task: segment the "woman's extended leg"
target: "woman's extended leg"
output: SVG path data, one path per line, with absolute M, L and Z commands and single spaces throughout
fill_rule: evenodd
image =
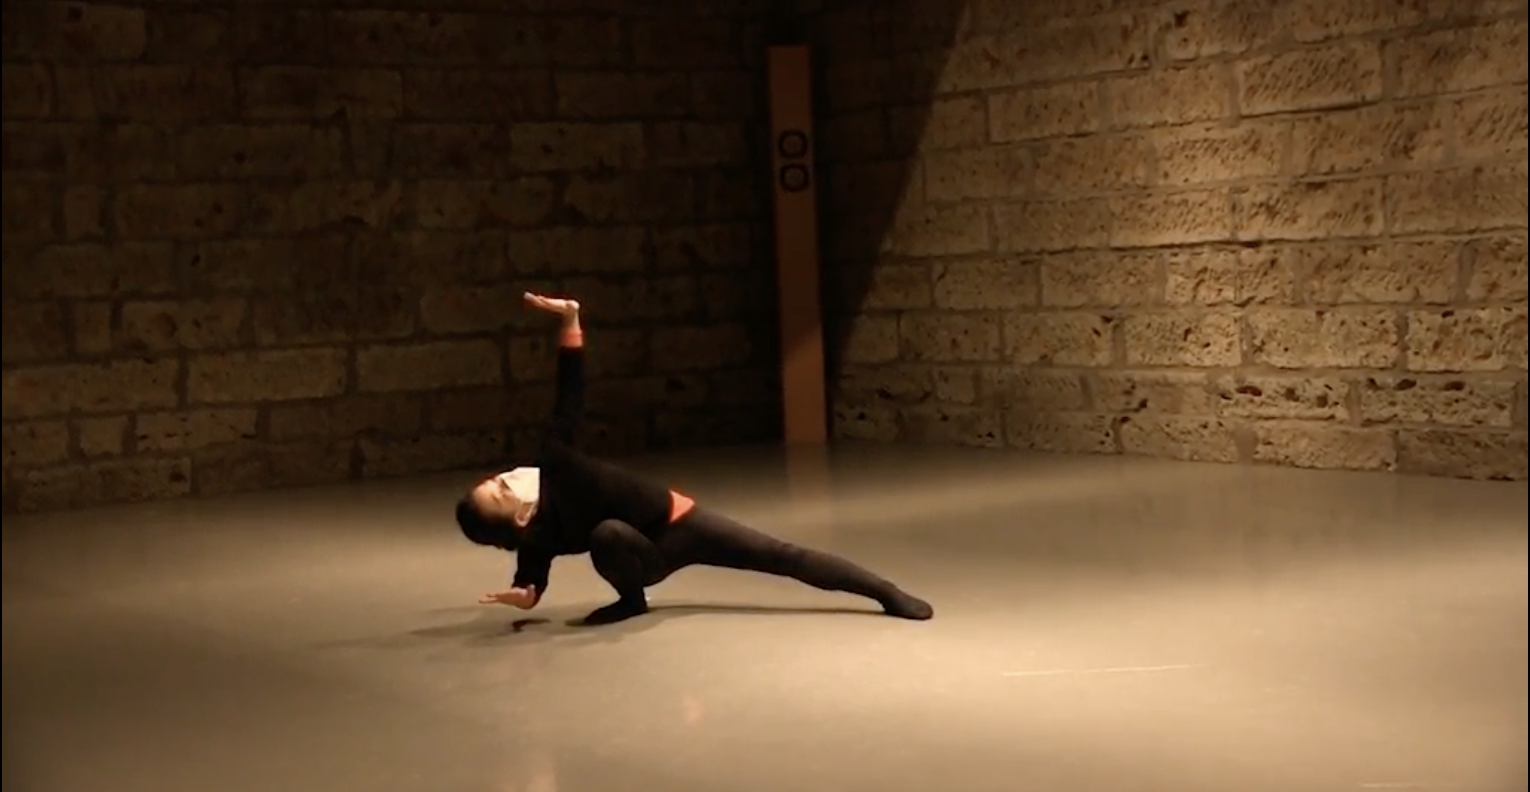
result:
M 663 557 L 673 561 L 673 569 L 693 564 L 761 572 L 791 578 L 823 590 L 856 594 L 877 601 L 889 615 L 918 620 L 931 619 L 934 610 L 927 602 L 905 592 L 889 581 L 843 558 L 824 552 L 792 544 L 760 532 L 722 515 L 698 507 L 670 526 L 660 540 Z

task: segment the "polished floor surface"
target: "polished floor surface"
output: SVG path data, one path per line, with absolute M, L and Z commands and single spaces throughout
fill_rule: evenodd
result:
M 655 613 L 613 628 L 576 628 L 565 624 L 609 596 L 583 557 L 558 561 L 546 605 L 530 614 L 474 604 L 478 594 L 503 584 L 508 558 L 459 539 L 449 509 L 469 475 L 4 520 L 4 768 L 6 792 L 902 792 L 1308 792 L 1399 789 L 1504 792 L 1525 789 L 1527 724 L 1527 486 L 1125 459 L 1020 456 L 1001 452 L 840 449 L 828 460 L 763 451 L 676 455 L 643 462 L 708 503 L 781 535 L 849 555 L 934 601 L 936 619 L 915 624 L 877 615 L 858 600 L 744 572 L 689 569 L 654 590 Z

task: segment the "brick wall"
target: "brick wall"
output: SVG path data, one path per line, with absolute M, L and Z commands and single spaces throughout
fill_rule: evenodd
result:
M 891 3 L 829 2 L 813 16 L 823 67 L 821 139 L 827 181 L 825 230 L 838 330 L 834 371 L 835 434 L 841 437 L 1492 478 L 1526 478 L 1527 14 L 1523 0 L 1220 0 L 1209 2 L 1094 0 L 1073 3 L 901 0 Z
M 152 499 L 494 464 L 549 408 L 552 322 L 518 309 L 525 287 L 575 294 L 586 303 L 591 349 L 591 442 L 600 450 L 767 439 L 775 435 L 773 280 L 761 209 L 767 205 L 754 159 L 762 116 L 759 86 L 760 20 L 741 2 L 721 14 L 681 0 L 482 1 L 365 3 L 67 3 L 26 0 L 4 5 L 4 503 L 7 510 Z

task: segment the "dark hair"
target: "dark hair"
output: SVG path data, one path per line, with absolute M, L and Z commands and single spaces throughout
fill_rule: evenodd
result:
M 490 518 L 479 509 L 471 491 L 458 500 L 455 511 L 456 520 L 464 536 L 476 544 L 510 550 L 517 549 L 518 537 L 513 525 L 503 521 Z

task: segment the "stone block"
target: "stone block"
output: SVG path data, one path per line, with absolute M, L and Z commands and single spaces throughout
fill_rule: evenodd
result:
M 105 236 L 105 218 L 106 208 L 109 197 L 107 191 L 99 186 L 89 185 L 76 185 L 66 188 L 63 194 L 63 223 L 64 237 L 69 240 L 99 240 Z
M 191 128 L 182 135 L 179 149 L 178 172 L 181 178 L 188 180 L 242 180 L 272 178 L 303 180 L 334 177 L 340 174 L 344 165 L 343 153 L 344 139 L 338 129 L 317 129 L 307 125 L 280 124 L 255 127 L 239 125 L 210 125 Z
M 983 258 L 940 262 L 934 265 L 933 298 L 935 307 L 956 310 L 1009 310 L 1034 306 L 1039 303 L 1040 283 L 1038 267 L 1034 262 L 1013 257 L 981 257 Z
M 887 108 L 873 108 L 871 109 L 840 112 L 822 118 L 818 123 L 815 146 L 819 154 L 820 173 L 852 163 L 860 163 L 888 156 L 890 152 L 890 126 Z
M 147 242 L 111 244 L 79 243 L 46 247 L 36 253 L 28 265 L 7 267 L 2 277 L 6 299 L 47 299 L 51 298 L 118 297 L 166 294 L 174 290 L 176 283 L 174 248 L 171 244 Z
M 122 456 L 128 448 L 127 442 L 131 421 L 130 416 L 99 416 L 77 418 L 73 423 L 80 453 L 87 459 Z
M 98 364 L 68 364 L 7 369 L 0 378 L 3 383 L 3 411 L 8 420 L 63 414 L 73 412 L 102 413 L 173 407 L 178 403 L 177 385 L 180 369 L 179 361 L 159 359 L 130 359 Z
M 1454 299 L 1462 254 L 1461 245 L 1453 242 L 1426 241 L 1372 244 L 1327 244 L 1301 248 L 1306 280 L 1304 292 L 1309 302 L 1320 304 L 1366 303 L 1447 303 Z
M 1359 386 L 1361 415 L 1367 423 L 1437 424 L 1446 426 L 1487 427 L 1507 428 L 1513 424 L 1517 384 L 1511 380 L 1425 376 L 1378 375 L 1366 378 Z
M 508 151 L 501 154 L 510 168 L 528 173 L 570 170 L 626 169 L 638 166 L 645 158 L 643 125 L 633 122 L 610 122 L 606 123 L 524 123 L 513 126 L 509 132 Z
M 159 353 L 181 350 L 227 349 L 242 346 L 244 341 L 243 329 L 248 312 L 246 302 L 236 298 L 210 300 L 154 301 L 138 301 L 123 303 L 120 308 L 120 323 L 115 346 L 125 352 L 138 353 Z
M 678 326 L 655 329 L 650 336 L 650 360 L 655 372 L 666 373 L 715 370 L 747 365 L 756 353 L 757 343 L 747 326 L 738 324 L 716 324 L 712 325 Z
M 544 121 L 559 115 L 569 115 L 563 104 L 554 92 L 553 77 L 545 70 L 411 69 L 403 73 L 403 110 L 408 116 L 436 121 L 491 121 L 510 124 L 532 121 Z
M 985 391 L 997 391 L 985 394 L 984 401 L 1008 408 L 1017 408 L 1033 414 L 1081 411 L 1089 408 L 1089 390 L 1082 375 L 1076 371 L 1001 367 L 992 370 L 997 373 L 984 379 Z
M 944 405 L 902 407 L 900 440 L 907 443 L 988 448 L 1002 447 L 1005 442 L 1002 415 L 995 410 Z
M 219 65 L 143 64 L 118 64 L 55 68 L 56 94 L 61 100 L 58 112 L 61 117 L 80 120 L 140 121 L 169 124 L 220 120 L 232 117 L 236 110 L 238 94 L 233 70 Z
M 1174 416 L 1144 414 L 1121 417 L 1117 430 L 1122 451 L 1126 454 L 1187 461 L 1231 463 L 1238 461 L 1239 454 L 1233 425 L 1220 419 L 1208 417 Z
M 134 417 L 135 449 L 139 452 L 184 452 L 244 440 L 253 440 L 258 438 L 257 425 L 259 414 L 255 408 L 211 408 L 171 412 L 157 412 L 141 413 Z
M 1249 336 L 1250 362 L 1282 369 L 1311 368 L 1388 368 L 1396 363 L 1399 353 L 1399 333 L 1397 317 L 1393 311 L 1382 308 L 1357 307 L 1320 310 L 1301 308 L 1263 308 L 1250 310 L 1246 317 Z
M 362 474 L 368 478 L 381 478 L 455 470 L 480 468 L 504 461 L 506 454 L 506 433 L 502 431 L 465 431 L 440 434 L 427 434 L 409 438 L 362 438 L 359 442 L 362 458 Z
M 1036 145 L 1034 184 L 1035 190 L 1046 195 L 1069 196 L 1141 188 L 1150 184 L 1153 175 L 1151 167 L 1152 157 L 1151 144 L 1146 138 L 1134 135 L 1112 135 L 1054 139 Z
M 1381 428 L 1356 428 L 1328 422 L 1303 422 L 1267 421 L 1253 424 L 1255 443 L 1253 455 L 1255 461 L 1301 468 L 1349 470 L 1394 470 L 1397 463 L 1397 444 L 1392 430 Z
M 344 228 L 385 229 L 392 226 L 403 210 L 403 187 L 400 182 L 363 180 L 328 180 L 307 182 L 295 185 L 267 185 L 256 190 L 250 198 L 249 229 L 256 234 L 275 235 L 336 231 Z
M 113 460 L 25 471 L 13 478 L 17 509 L 22 512 L 83 508 L 111 504 L 166 500 L 188 496 L 191 491 L 190 461 L 181 457 Z
M 733 166 L 709 168 L 698 174 L 698 191 L 701 210 L 698 219 L 704 221 L 733 221 L 758 220 L 761 191 L 766 188 L 757 168 Z
M 268 407 L 267 432 L 272 440 L 281 442 L 305 439 L 350 438 L 362 435 L 405 436 L 417 434 L 423 426 L 424 410 L 422 402 L 411 394 L 387 394 L 354 396 L 308 403 L 272 405 Z
M 640 327 L 620 329 L 610 328 L 592 332 L 591 343 L 586 355 L 587 376 L 593 378 L 628 377 L 648 373 L 652 352 L 648 330 Z
M 339 286 L 333 291 L 307 291 L 294 294 L 281 294 L 258 297 L 252 303 L 250 325 L 254 343 L 259 346 L 319 345 L 341 343 L 357 340 L 367 341 L 397 339 L 410 335 L 414 331 L 417 297 L 407 289 L 364 280 L 358 287 Z
M 994 244 L 1003 252 L 1025 252 L 1052 251 L 1099 247 L 1110 244 L 1111 204 L 1104 198 L 1083 198 L 1057 201 L 1030 201 L 996 204 L 992 207 Z
M 1509 368 L 1524 370 L 1526 364 L 1526 310 L 1524 305 L 1514 306 L 1411 311 L 1407 315 L 1407 366 L 1410 371 L 1433 372 L 1499 371 Z
M 712 273 L 695 276 L 686 275 L 650 282 L 660 294 L 666 295 L 665 301 L 656 306 L 666 316 L 689 318 L 698 315 L 703 319 L 725 321 L 749 320 L 769 324 L 775 322 L 778 286 L 774 271 L 756 268 L 738 273 Z
M 7 367 L 19 364 L 62 360 L 70 352 L 70 335 L 64 306 L 55 301 L 37 302 L 25 302 L 6 299 L 0 309 L 0 319 L 3 323 L 3 333 L 0 337 L 0 357 Z
M 742 268 L 763 259 L 763 253 L 756 247 L 753 227 L 748 223 L 713 223 L 657 229 L 653 230 L 654 263 L 659 270 L 691 269 L 700 270 L 729 270 Z
M 421 231 L 359 235 L 355 240 L 351 258 L 356 262 L 356 274 L 364 282 L 369 281 L 378 286 L 418 289 L 432 286 L 481 284 L 503 278 L 507 271 L 507 236 L 492 229 L 471 232 L 445 231 Z M 532 275 L 546 272 L 552 247 L 547 238 L 551 232 L 525 232 L 515 237 L 521 243 L 515 251 L 516 274 Z M 600 238 L 601 232 L 591 231 L 592 238 Z
M 496 32 L 482 15 L 463 13 L 360 9 L 330 10 L 325 21 L 330 56 L 338 63 L 367 65 L 420 63 L 469 65 L 485 60 L 493 43 L 489 38 Z
M 647 120 L 686 116 L 690 111 L 691 82 L 685 72 L 642 73 L 610 71 L 606 72 L 572 72 L 558 73 L 552 77 L 556 98 L 556 113 L 559 118 L 588 120 L 601 119 L 636 119 Z
M 694 219 L 696 202 L 695 181 L 689 172 L 675 170 L 654 170 L 598 175 L 572 175 L 565 187 L 561 211 L 578 222 L 595 224 L 680 222 Z
M 1477 239 L 1467 244 L 1471 263 L 1465 290 L 1465 298 L 1472 301 L 1524 301 L 1530 288 L 1530 277 L 1527 273 L 1527 253 L 1526 236 L 1522 234 L 1508 234 Z
M 242 9 L 238 14 L 219 8 L 208 9 L 173 5 L 169 6 L 152 6 L 146 9 L 148 32 L 144 60 L 155 63 L 224 63 L 238 56 L 247 61 L 269 60 L 274 53 L 271 34 L 280 33 L 289 37 L 292 62 L 313 62 L 318 56 L 313 45 L 321 40 L 321 18 L 316 13 L 282 9 Z
M 1097 82 L 1068 82 L 1050 86 L 993 92 L 988 97 L 988 135 L 991 140 L 999 143 L 1097 132 L 1102 129 L 1100 87 Z
M 353 478 L 352 456 L 354 444 L 351 440 L 333 441 L 310 441 L 266 445 L 265 450 L 269 487 L 292 487 L 336 484 Z
M 958 43 L 952 50 L 949 64 L 941 76 L 940 88 L 950 92 L 1045 82 L 1146 68 L 1151 60 L 1152 18 L 1144 14 L 1116 13 L 1089 18 L 1069 19 L 1053 24 L 1011 28 L 989 37 L 975 36 Z
M 1299 41 L 1308 42 L 1398 30 L 1447 19 L 1451 14 L 1451 0 L 1359 0 L 1342 4 L 1327 3 L 1322 0 L 1296 0 L 1291 9 L 1292 32 Z
M 1227 305 L 1288 305 L 1296 303 L 1302 263 L 1301 252 L 1295 249 L 1262 247 L 1253 249 L 1232 250 L 1223 248 L 1207 248 L 1172 252 L 1165 255 L 1167 302 L 1172 305 L 1222 306 Z
M 1245 117 L 1285 112 L 1331 108 L 1373 101 L 1381 97 L 1383 89 L 1383 66 L 1380 50 L 1375 42 L 1350 41 L 1313 49 L 1306 49 L 1250 58 L 1237 64 L 1240 110 Z
M 200 354 L 189 359 L 186 388 L 187 403 L 193 405 L 312 399 L 338 396 L 345 390 L 348 379 L 348 353 L 343 349 L 318 349 Z
M 460 389 L 435 392 L 427 395 L 427 427 L 434 432 L 447 432 L 489 430 L 504 430 L 509 426 L 539 424 L 550 414 L 554 395 L 551 386 L 516 388 L 513 393 L 501 387 Z
M 1399 470 L 1407 473 L 1473 479 L 1524 481 L 1527 477 L 1527 434 L 1524 430 L 1472 431 L 1441 429 L 1404 429 L 1399 432 Z
M 656 278 L 609 276 L 566 279 L 562 281 L 564 291 L 580 298 L 586 316 L 592 321 L 622 324 L 637 322 L 650 323 L 683 320 L 695 321 L 701 312 L 703 299 L 698 278 L 688 274 L 677 274 Z M 719 292 L 719 299 L 726 299 L 735 296 L 727 292 Z M 737 275 L 727 280 L 743 283 Z M 545 327 L 545 322 L 539 321 L 535 325 Z
M 1024 408 L 1011 408 L 1005 418 L 1007 447 L 1039 452 L 1071 454 L 1113 454 L 1118 452 L 1114 419 L 1107 415 L 1074 412 L 1034 413 Z
M 1527 217 L 1526 166 L 1523 160 L 1516 163 L 1403 174 L 1390 177 L 1387 182 L 1390 199 L 1390 225 L 1393 233 L 1416 233 L 1461 232 L 1524 225 Z
M 1233 366 L 1242 362 L 1241 329 L 1238 316 L 1234 313 L 1190 311 L 1186 312 L 1159 312 L 1131 314 L 1122 321 L 1126 364 L 1136 366 L 1184 366 L 1207 367 Z
M 626 53 L 623 45 L 625 22 L 620 16 L 576 13 L 565 16 L 561 15 L 547 19 L 544 45 L 549 60 L 556 66 L 578 66 L 583 67 L 616 66 L 625 63 Z M 511 17 L 512 25 L 520 19 Z
M 988 122 L 985 116 L 985 101 L 981 96 L 942 97 L 925 106 L 900 106 L 887 109 L 887 132 L 893 153 L 902 155 L 984 145 L 988 142 Z
M 502 355 L 499 346 L 491 340 L 461 340 L 428 342 L 403 345 L 381 345 L 365 347 L 356 352 L 357 388 L 365 393 L 387 393 L 405 391 L 427 391 L 436 389 L 496 384 L 502 381 Z
M 969 362 L 992 361 L 999 359 L 1002 347 L 1001 326 L 997 318 L 985 315 L 923 312 L 902 314 L 900 320 L 901 347 L 910 360 L 937 362 Z
M 908 207 L 896 216 L 890 229 L 884 249 L 891 254 L 914 257 L 951 256 L 986 252 L 990 245 L 987 207 L 978 205 L 934 206 L 916 204 Z
M 422 180 L 414 185 L 413 193 L 415 222 L 422 228 L 437 230 L 460 230 L 506 226 L 537 226 L 548 220 L 557 205 L 558 196 L 555 183 L 548 177 L 526 177 L 500 180 L 432 179 Z
M 1211 386 L 1216 396 L 1217 413 L 1224 416 L 1240 418 L 1349 421 L 1350 417 L 1349 402 L 1350 384 L 1340 377 L 1303 375 L 1231 375 L 1217 378 Z
M 1186 124 L 1223 119 L 1229 115 L 1231 95 L 1231 77 L 1224 65 L 1212 63 L 1171 68 L 1140 74 L 1127 75 L 1108 82 L 1110 119 L 1116 126 L 1137 127 Z
M 132 61 L 144 55 L 148 40 L 145 9 L 125 6 L 78 3 L 50 2 L 44 5 L 47 34 L 39 41 L 29 43 L 37 54 L 68 61 L 94 62 L 107 61 Z M 14 50 L 7 46 L 9 56 L 15 57 Z
M 555 275 L 564 277 L 582 274 L 607 275 L 643 272 L 651 255 L 647 232 L 642 227 L 625 226 L 607 228 L 557 227 L 533 231 L 514 231 L 507 236 L 507 255 L 511 271 L 520 275 Z
M 834 337 L 839 358 L 846 364 L 876 364 L 889 362 L 898 359 L 900 355 L 899 320 L 897 314 L 867 314 L 852 316 L 838 321 Z
M 1351 179 L 1323 181 L 1303 181 L 1274 185 L 1261 185 L 1250 187 L 1238 196 L 1238 238 L 1242 240 L 1301 240 L 1380 236 L 1385 226 L 1385 197 L 1381 179 Z
M 835 404 L 832 409 L 831 426 L 832 437 L 842 440 L 881 442 L 894 442 L 900 434 L 899 410 L 891 405 L 857 405 Z
M 0 69 L 0 83 L 3 87 L 3 116 L 6 120 L 33 119 L 46 118 L 52 114 L 54 104 L 52 71 L 47 63 L 20 63 L 6 62 Z
M 1183 127 L 1157 135 L 1156 179 L 1158 184 L 1175 187 L 1213 183 L 1273 178 L 1281 174 L 1286 135 L 1284 124 L 1249 123 L 1233 127 Z
M 653 18 L 633 21 L 629 31 L 633 62 L 642 69 L 676 69 L 680 70 L 739 67 L 749 65 L 757 56 L 744 45 L 742 27 L 727 19 L 683 18 Z
M 1165 53 L 1172 60 L 1193 60 L 1224 55 L 1237 55 L 1267 47 L 1288 28 L 1286 20 L 1288 8 L 1285 4 L 1271 3 L 1266 0 L 1232 0 L 1228 2 L 1204 2 L 1200 0 L 1181 0 L 1161 8 L 1157 15 L 1158 38 Z
M 1147 413 L 1181 415 L 1208 415 L 1213 413 L 1211 391 L 1205 374 L 1197 372 L 1150 371 L 1115 371 L 1096 374 L 1090 378 L 1089 388 L 1095 410 L 1114 413 Z
M 1448 134 L 1451 113 L 1447 105 L 1429 103 L 1405 103 L 1376 105 L 1300 117 L 1292 123 L 1291 168 L 1297 175 L 1318 176 L 1366 171 L 1387 166 L 1429 167 L 1444 162 L 1447 156 Z
M 3 233 L 6 246 L 7 257 L 14 255 L 11 250 L 25 250 L 21 245 L 31 246 L 44 244 L 58 239 L 59 233 L 56 221 L 57 207 L 61 200 L 59 192 L 55 186 L 37 181 L 25 181 L 15 178 L 9 178 L 0 183 L 0 203 L 3 207 Z
M 1232 220 L 1227 193 L 1223 190 L 1188 190 L 1140 195 L 1124 195 L 1110 199 L 1109 205 L 1114 218 L 1110 237 L 1111 245 L 1119 247 L 1155 247 L 1231 240 L 1232 236 Z
M 740 119 L 757 117 L 760 111 L 755 100 L 758 95 L 756 75 L 746 71 L 702 71 L 691 73 L 690 107 L 697 117 L 703 119 Z
M 698 168 L 721 165 L 740 165 L 749 161 L 750 138 L 748 125 L 735 122 L 662 121 L 650 125 L 646 143 L 645 160 L 653 166 L 671 168 Z
M 1059 313 L 1035 313 L 1013 314 L 1006 317 L 1003 332 L 1007 355 L 1013 364 L 1022 366 L 1042 365 L 1099 367 L 1110 365 L 1113 358 L 1113 318 L 1097 313 L 1075 312 Z
M 1530 94 L 1524 86 L 1470 96 L 1455 101 L 1449 111 L 1454 118 L 1457 129 L 1457 156 L 1464 160 L 1484 160 L 1524 153 L 1530 136 Z
M 924 199 L 933 202 L 944 202 L 1015 197 L 1026 193 L 1035 166 L 1027 148 L 1011 145 L 996 146 L 931 152 L 924 157 Z
M 293 8 L 260 4 L 236 6 L 228 17 L 220 36 L 219 26 L 197 18 L 212 16 L 215 11 L 171 7 L 152 11 L 176 13 L 180 18 L 174 43 L 193 52 L 212 52 L 203 43 L 215 43 L 228 55 L 235 55 L 241 63 L 310 64 L 324 62 L 328 53 L 324 10 L 311 8 Z M 172 43 L 159 40 L 156 44 Z
M 140 184 L 123 187 L 117 191 L 112 207 L 113 224 L 120 239 L 154 239 L 191 240 L 230 235 L 239 229 L 244 219 L 248 195 L 241 186 L 230 184 L 195 184 L 175 185 Z
M 1491 87 L 1525 82 L 1530 71 L 1530 56 L 1527 51 L 1527 21 L 1521 16 L 1516 19 L 1506 19 L 1472 27 L 1446 29 L 1399 40 L 1395 46 L 1395 92 L 1401 96 L 1418 96 L 1471 91 Z
M 1051 254 L 1040 259 L 1040 292 L 1042 305 L 1049 307 L 1070 308 L 1089 307 L 1112 308 L 1130 307 L 1162 303 L 1164 291 L 1164 272 L 1159 256 L 1148 254 L 1119 253 L 1112 251 L 1086 251 L 1082 252 Z
M 32 421 L 7 423 L 0 427 L 0 458 L 4 471 L 8 474 L 14 469 L 42 467 L 58 464 L 68 459 L 70 455 L 70 431 L 67 422 L 61 421 Z
M 73 302 L 69 307 L 70 332 L 72 348 L 75 354 L 84 357 L 92 357 L 114 351 L 116 344 L 117 326 L 114 317 L 114 306 L 110 301 L 93 301 Z
M 834 398 L 847 405 L 860 405 L 882 403 L 905 405 L 944 401 L 937 389 L 935 374 L 937 367 L 921 364 L 900 364 L 870 365 L 848 364 L 840 367 L 836 378 L 830 385 Z
M 862 267 L 843 266 L 838 273 L 846 309 L 867 311 L 920 309 L 932 307 L 933 283 L 930 266 L 923 263 L 901 264 L 888 263 Z

